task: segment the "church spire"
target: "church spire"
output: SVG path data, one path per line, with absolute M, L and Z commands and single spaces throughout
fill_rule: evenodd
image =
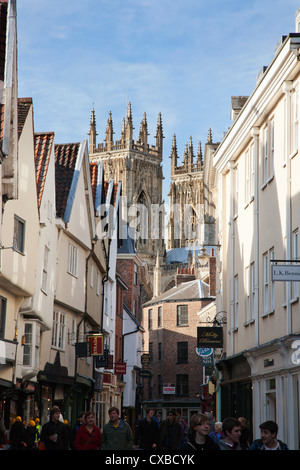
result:
M 125 120 L 124 116 L 122 121 L 121 138 L 121 144 L 122 148 L 124 148 L 126 144 L 126 137 L 125 124 Z
M 156 141 L 156 148 L 159 154 L 161 160 L 162 160 L 163 150 L 163 138 L 164 138 L 163 134 L 163 130 L 161 113 L 159 113 L 157 125 L 156 136 L 155 135 Z
M 141 122 L 139 138 L 139 142 L 142 144 L 145 151 L 147 150 L 148 142 L 148 127 L 147 122 L 146 113 L 145 111 L 143 119 Z
M 113 127 L 112 114 L 110 110 L 107 124 L 105 138 L 106 146 L 107 150 L 112 150 L 113 143 L 113 133 L 114 135 Z
M 125 134 L 127 147 L 130 148 L 132 147 L 133 133 L 133 126 L 132 117 L 131 102 L 128 103 L 128 104 L 126 120 Z
M 171 154 L 170 159 L 171 157 L 171 174 L 174 174 L 176 169 L 177 169 L 177 164 L 178 156 L 177 149 L 176 136 L 174 132 L 172 144 Z
M 89 149 L 90 153 L 94 153 L 94 152 L 96 148 L 96 138 L 97 134 L 96 129 L 96 125 L 95 112 L 94 107 L 93 107 L 91 115 L 90 124 L 90 129 L 88 134 L 89 136 Z
M 213 142 L 212 139 L 212 131 L 210 127 L 208 133 L 208 138 L 207 143 L 211 144 Z
M 197 169 L 199 172 L 203 166 L 203 156 L 202 151 L 201 142 L 200 140 L 198 145 L 197 160 Z
M 187 167 L 188 161 L 188 145 L 186 141 L 185 145 L 184 156 L 183 163 L 185 167 Z
M 188 172 L 191 172 L 193 167 L 193 159 L 194 157 L 192 137 L 191 135 L 190 138 L 188 148 L 187 162 L 188 168 Z

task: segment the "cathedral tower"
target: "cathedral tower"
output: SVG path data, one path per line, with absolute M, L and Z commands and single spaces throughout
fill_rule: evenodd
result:
M 182 165 L 178 165 L 178 154 L 175 134 L 174 133 L 170 159 L 171 157 L 171 180 L 169 196 L 170 200 L 170 218 L 168 240 L 168 249 L 193 247 L 215 243 L 215 215 L 212 205 L 214 182 L 215 175 L 212 163 L 213 154 L 219 144 L 213 143 L 211 129 L 209 129 L 207 142 L 205 146 L 204 159 L 203 158 L 201 142 L 199 142 L 196 160 L 194 153 L 192 137 L 190 137 L 188 145 L 186 142 Z
M 122 217 L 129 222 L 131 227 L 135 227 L 138 231 L 137 244 L 137 249 L 140 255 L 149 265 L 154 267 L 156 263 L 157 251 L 163 256 L 165 249 L 163 234 L 163 213 L 158 210 L 162 208 L 162 189 L 163 173 L 162 169 L 163 147 L 163 130 L 161 112 L 158 117 L 154 146 L 148 143 L 148 126 L 146 112 L 141 122 L 138 141 L 134 141 L 133 134 L 134 129 L 132 115 L 131 102 L 127 108 L 126 119 L 123 118 L 120 140 L 114 140 L 112 113 L 110 111 L 106 127 L 104 143 L 96 144 L 96 125 L 94 108 L 92 112 L 89 135 L 90 139 L 90 160 L 94 162 L 103 162 L 105 180 L 113 179 L 122 182 L 122 198 L 126 205 L 122 210 Z

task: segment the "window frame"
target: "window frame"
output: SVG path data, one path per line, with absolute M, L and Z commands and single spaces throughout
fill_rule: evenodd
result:
M 13 244 L 13 250 L 21 254 L 24 254 L 25 244 L 25 239 L 26 221 L 20 217 L 18 215 L 14 214 L 14 223 Z
M 180 364 L 187 364 L 188 362 L 188 342 L 186 341 L 181 341 L 177 342 L 177 363 Z
M 179 304 L 181 305 L 177 305 L 177 316 L 176 321 L 177 319 L 177 324 L 176 322 L 177 327 L 183 327 L 188 326 L 188 305 L 186 304 Z M 181 312 L 179 311 L 183 308 L 187 309 L 186 310 L 186 312 Z M 187 317 L 182 319 L 182 316 L 185 316 Z

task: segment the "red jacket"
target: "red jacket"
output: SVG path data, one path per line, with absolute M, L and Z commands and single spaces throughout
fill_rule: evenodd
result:
M 101 432 L 98 427 L 94 425 L 91 434 L 85 425 L 83 425 L 78 428 L 75 439 L 74 444 L 74 448 L 77 450 L 101 450 Z

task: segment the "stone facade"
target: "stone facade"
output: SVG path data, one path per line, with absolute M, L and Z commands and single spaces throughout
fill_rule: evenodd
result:
M 97 145 L 97 134 L 95 113 L 92 109 L 89 134 L 89 152 L 91 162 L 103 162 L 104 180 L 113 179 L 122 183 L 122 219 L 128 221 L 138 232 L 136 243 L 138 254 L 148 266 L 152 295 L 156 296 L 174 286 L 177 268 L 194 267 L 198 279 L 207 279 L 207 271 L 206 267 L 209 255 L 205 255 L 205 264 L 199 259 L 205 250 L 204 246 L 215 245 L 215 173 L 212 162 L 214 153 L 219 144 L 212 141 L 212 133 L 210 129 L 203 155 L 200 141 L 196 161 L 195 161 L 192 138 L 186 146 L 182 165 L 178 164 L 178 155 L 175 133 L 171 151 L 171 182 L 169 195 L 170 217 L 168 225 L 168 239 L 164 240 L 163 224 L 165 224 L 162 196 L 163 131 L 161 114 L 159 113 L 154 146 L 148 143 L 148 126 L 145 112 L 140 125 L 139 139 L 135 141 L 133 137 L 133 120 L 131 106 L 129 102 L 126 117 L 123 121 L 120 140 L 114 140 L 113 119 L 110 111 L 106 127 L 104 142 Z M 185 214 L 185 207 L 188 207 L 188 221 L 183 217 L 180 225 L 176 219 L 175 208 L 179 208 L 181 214 Z M 171 251 L 180 249 L 180 253 Z M 126 238 L 127 234 L 123 233 L 122 237 Z M 192 230 L 197 236 L 191 235 Z M 148 295 L 144 300 L 150 300 Z
M 131 106 L 129 102 L 126 119 L 123 123 L 120 140 L 113 141 L 113 124 L 111 112 L 108 118 L 104 142 L 96 146 L 96 123 L 94 109 L 91 117 L 89 139 L 90 157 L 91 161 L 102 161 L 104 166 L 104 179 L 112 179 L 122 182 L 122 218 L 131 222 L 138 232 L 137 246 L 139 254 L 149 265 L 154 265 L 157 251 L 164 255 L 164 241 L 162 237 L 162 221 L 158 214 L 157 227 L 157 239 L 151 231 L 151 213 L 152 205 L 162 206 L 162 187 L 163 173 L 162 169 L 163 137 L 162 119 L 160 112 L 158 118 L 155 145 L 149 145 L 148 140 L 147 120 L 145 112 L 142 120 L 138 141 L 133 140 L 133 124 Z
M 178 165 L 178 156 L 175 133 L 174 133 L 171 154 L 171 180 L 169 196 L 170 198 L 170 219 L 168 239 L 168 249 L 192 247 L 206 245 L 215 244 L 215 205 L 213 200 L 215 185 L 215 171 L 213 167 L 212 160 L 215 151 L 219 144 L 213 143 L 211 129 L 209 129 L 208 140 L 205 146 L 204 159 L 203 158 L 201 142 L 199 142 L 196 162 L 194 162 L 194 152 L 192 138 L 190 136 L 189 145 L 186 144 L 183 161 L 182 165 Z

